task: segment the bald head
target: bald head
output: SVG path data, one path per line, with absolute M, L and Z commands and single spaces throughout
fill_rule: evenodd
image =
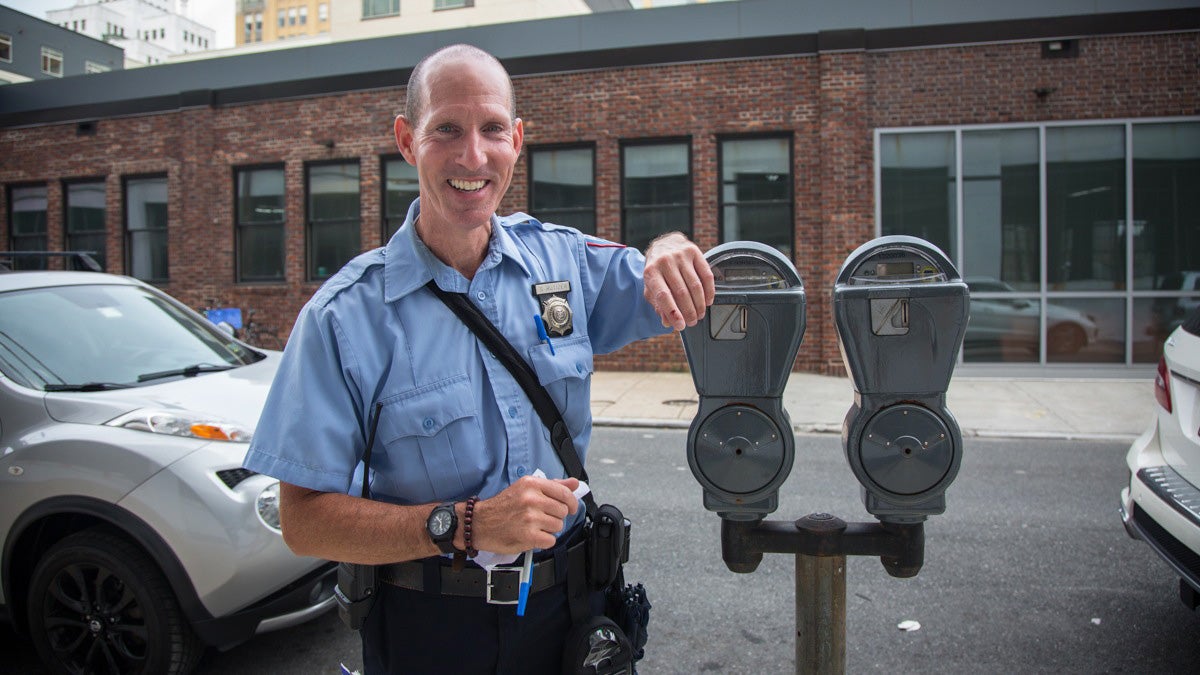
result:
M 464 61 L 477 63 L 480 68 L 494 68 L 503 74 L 508 92 L 510 116 L 515 119 L 515 97 L 510 77 L 500 61 L 486 51 L 468 44 L 456 44 L 441 48 L 424 57 L 415 67 L 410 76 L 406 93 L 405 117 L 413 124 L 419 124 L 420 118 L 424 113 L 432 78 L 442 65 Z

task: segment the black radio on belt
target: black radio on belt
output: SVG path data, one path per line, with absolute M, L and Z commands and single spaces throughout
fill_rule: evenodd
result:
M 360 630 L 373 606 L 376 598 L 377 566 L 342 562 L 338 563 L 337 583 L 334 592 L 340 617 L 347 626 L 353 630 Z M 362 495 L 363 499 L 369 499 L 370 459 L 382 407 L 382 403 L 376 403 L 374 418 L 371 423 L 363 461 Z
M 595 590 L 602 590 L 610 586 L 616 578 L 622 564 L 628 561 L 631 524 L 617 507 L 605 503 L 597 508 L 588 534 L 589 538 L 587 545 L 588 565 L 588 581 Z

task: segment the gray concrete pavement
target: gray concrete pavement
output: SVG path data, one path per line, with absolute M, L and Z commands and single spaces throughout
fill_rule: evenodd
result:
M 1129 440 L 1146 430 L 1153 416 L 1155 404 L 1152 379 L 1099 379 L 954 377 L 948 391 L 948 406 L 966 436 Z M 595 424 L 613 426 L 688 427 L 697 410 L 697 396 L 690 373 L 600 372 L 593 374 L 592 409 Z M 797 432 L 840 433 L 844 416 L 854 398 L 850 379 L 802 373 L 791 374 L 783 400 Z

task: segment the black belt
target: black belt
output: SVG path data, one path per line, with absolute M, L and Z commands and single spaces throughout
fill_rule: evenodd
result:
M 481 597 L 491 604 L 518 604 L 520 567 L 494 567 L 490 571 L 473 565 L 456 571 L 441 558 L 429 562 L 421 560 L 383 565 L 378 568 L 379 580 L 406 589 L 463 597 Z M 530 592 L 535 593 L 566 582 L 569 568 L 583 569 L 586 539 L 568 546 L 564 555 L 553 555 L 533 564 Z

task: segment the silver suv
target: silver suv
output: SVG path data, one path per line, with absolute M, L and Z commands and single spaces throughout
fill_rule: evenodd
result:
M 206 645 L 225 649 L 260 633 L 301 623 L 333 608 L 334 564 L 292 554 L 281 539 L 277 506 L 278 482 L 240 467 L 278 363 L 279 353 L 257 350 L 228 336 L 192 310 L 147 284 L 126 277 L 88 272 L 9 272 L 0 270 L 0 613 L 33 640 L 40 657 L 53 672 L 124 673 L 187 673 L 195 667 Z

